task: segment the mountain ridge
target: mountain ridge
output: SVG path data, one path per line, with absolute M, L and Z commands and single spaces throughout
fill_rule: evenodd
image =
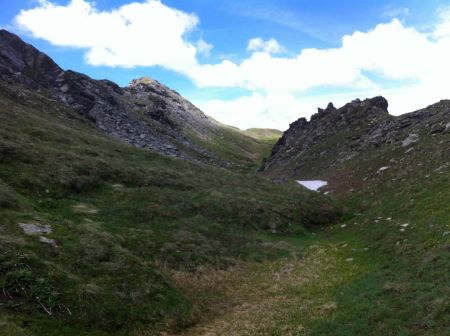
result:
M 268 176 L 300 178 L 314 178 L 327 175 L 332 170 L 348 161 L 355 159 L 362 153 L 369 150 L 389 146 L 393 148 L 406 147 L 418 141 L 422 132 L 436 135 L 450 132 L 450 100 L 444 100 L 420 110 L 398 116 L 390 115 L 388 111 L 388 101 L 380 96 L 361 101 L 357 99 L 337 109 L 331 103 L 324 109 L 319 108 L 317 113 L 313 115 L 309 122 L 303 117 L 292 123 L 290 127 L 272 149 L 271 155 L 266 159 L 259 170 Z
M 95 80 L 86 75 L 70 70 L 64 71 L 49 57 L 15 35 L 0 29 L 0 78 L 12 86 L 11 90 L 19 84 L 37 91 L 47 91 L 52 98 L 74 110 L 108 135 L 140 148 L 146 148 L 167 155 L 204 163 L 244 169 L 248 166 L 256 165 L 260 157 L 253 152 L 267 152 L 267 145 L 232 129 L 207 116 L 199 109 L 176 92 L 155 80 L 147 78 L 134 79 L 128 87 L 123 88 L 108 80 Z

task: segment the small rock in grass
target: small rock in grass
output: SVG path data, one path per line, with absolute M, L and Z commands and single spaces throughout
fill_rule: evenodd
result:
M 433 171 L 436 172 L 440 172 L 448 166 L 448 163 L 447 163 L 443 165 L 442 165 Z
M 346 261 L 349 262 L 353 262 L 354 260 L 354 258 L 347 258 Z
M 344 224 L 343 224 L 342 223 L 341 228 L 344 228 L 348 225 Z
M 441 124 L 437 124 L 439 125 L 435 125 L 431 130 L 430 133 L 433 134 L 441 133 L 445 131 L 446 130 L 446 126 Z
M 404 228 L 407 228 L 409 225 L 409 223 L 407 223 L 399 225 Z
M 39 241 L 45 244 L 52 245 L 50 246 L 57 247 L 57 244 L 55 240 L 53 239 L 48 238 L 43 236 L 40 236 L 39 239 Z
M 409 134 L 407 138 L 402 142 L 402 147 L 406 147 L 412 144 L 413 143 L 417 142 L 419 139 L 419 135 L 417 134 Z
M 329 302 L 324 304 L 319 307 L 319 311 L 322 313 L 327 313 L 336 309 L 337 309 L 337 304 L 334 302 Z
M 73 206 L 73 208 L 72 208 L 75 213 L 92 214 L 97 214 L 98 212 L 98 210 L 89 206 L 85 204 L 80 204 Z
M 48 234 L 52 232 L 53 230 L 51 226 L 50 225 L 40 226 L 35 224 L 25 223 L 19 223 L 19 225 L 22 229 L 25 234 L 28 235 L 33 235 Z
M 386 282 L 388 283 L 384 284 L 383 289 L 384 290 L 388 292 L 396 292 L 400 293 L 404 291 L 407 287 L 407 284 L 394 282 Z
M 450 131 L 450 122 L 449 122 L 445 125 L 445 129 L 444 132 L 446 132 Z
M 406 229 L 402 228 L 398 230 L 401 232 L 405 232 L 405 230 Z
M 382 172 L 390 168 L 389 166 L 384 166 L 380 168 L 379 167 L 378 172 Z

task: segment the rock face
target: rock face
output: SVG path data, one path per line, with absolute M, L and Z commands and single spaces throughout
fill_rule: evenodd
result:
M 19 37 L 4 30 L 0 30 L 0 78 L 10 83 L 15 84 L 19 82 L 26 84 L 36 89 L 40 87 L 48 88 L 57 85 L 57 82 L 61 80 L 64 75 L 64 71 L 49 57 L 32 46 L 23 42 Z
M 320 177 L 325 172 L 358 156 L 362 153 L 374 148 L 389 146 L 394 148 L 411 146 L 418 142 L 422 133 L 434 135 L 447 132 L 447 124 L 450 120 L 450 101 L 443 101 L 422 110 L 397 117 L 391 116 L 388 112 L 388 101 L 382 97 L 376 97 L 371 99 L 361 100 L 355 100 L 338 109 L 330 103 L 325 110 L 319 108 L 318 113 L 312 116 L 310 121 L 301 118 L 293 123 L 274 147 L 270 156 L 261 167 L 261 171 L 270 176 L 279 177 L 314 178 Z
M 224 162 L 220 156 L 203 143 L 213 142 L 222 135 L 225 126 L 210 118 L 176 92 L 156 81 L 149 78 L 141 78 L 133 81 L 129 87 L 122 88 L 109 80 L 95 80 L 85 75 L 70 70 L 64 71 L 49 57 L 23 41 L 19 37 L 4 30 L 0 30 L 0 81 L 12 88 L 21 87 L 51 96 L 56 101 L 69 107 L 107 134 L 141 148 L 146 148 L 163 154 L 201 162 L 213 162 L 223 165 L 229 166 L 229 162 Z

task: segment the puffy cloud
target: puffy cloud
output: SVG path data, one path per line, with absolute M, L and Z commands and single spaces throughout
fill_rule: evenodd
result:
M 332 49 L 304 49 L 295 57 L 275 57 L 269 53 L 262 51 L 254 53 L 240 64 L 236 64 L 235 77 L 230 76 L 224 85 L 233 86 L 239 84 L 243 87 L 275 91 L 302 92 L 312 88 L 327 86 L 370 88 L 376 85 L 370 79 L 368 74 L 374 74 L 386 79 L 399 80 L 420 80 L 434 69 L 446 67 L 444 63 L 435 63 L 438 59 L 435 53 L 438 49 L 443 54 L 450 57 L 448 44 L 441 40 L 431 41 L 428 36 L 412 28 L 405 27 L 400 21 L 394 20 L 389 23 L 379 25 L 369 32 L 356 32 L 343 38 L 341 47 Z M 222 63 L 209 66 L 207 79 L 215 83 L 215 77 L 221 74 Z M 194 72 L 190 75 L 194 78 L 202 78 L 202 72 Z M 208 86 L 208 81 L 202 81 L 203 85 Z
M 22 29 L 30 31 L 35 37 L 44 39 L 55 45 L 87 49 L 86 60 L 89 64 L 126 67 L 159 65 L 180 71 L 189 67 L 196 63 L 196 47 L 183 38 L 184 34 L 192 30 L 198 23 L 198 18 L 192 14 L 188 14 L 166 6 L 157 0 L 148 0 L 144 2 L 134 2 L 109 11 L 98 11 L 93 3 L 83 0 L 73 0 L 66 6 L 57 5 L 45 0 L 41 0 L 38 7 L 27 10 L 22 10 L 16 18 L 16 22 Z M 207 50 L 206 44 L 201 44 L 200 49 Z
M 271 54 L 279 53 L 284 51 L 285 50 L 283 46 L 278 43 L 278 41 L 272 38 L 268 40 L 264 40 L 261 38 L 252 38 L 254 39 L 250 39 L 247 48 L 248 51 L 260 51 Z
M 212 49 L 213 49 L 213 45 L 208 43 L 202 39 L 200 39 L 196 42 L 196 46 L 198 53 L 203 55 L 207 57 L 209 57 Z
M 226 101 L 217 99 L 211 100 L 204 102 L 197 102 L 197 105 L 209 115 L 226 124 L 232 125 L 236 125 L 243 129 L 254 127 L 267 128 L 276 128 L 282 130 L 287 129 L 290 123 L 296 120 L 300 117 L 309 117 L 317 111 L 317 106 L 326 107 L 331 100 L 338 105 L 342 105 L 355 98 L 352 93 L 347 93 L 306 97 L 300 97 L 291 93 L 283 92 L 272 92 L 264 94 L 256 92 L 249 95 Z

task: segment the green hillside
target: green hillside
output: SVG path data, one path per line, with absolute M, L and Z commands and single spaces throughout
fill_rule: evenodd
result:
M 0 90 L 0 214 L 1 218 L 0 247 L 0 335 L 148 335 L 183 329 L 200 319 L 203 311 L 173 276 L 176 272 L 195 273 L 203 268 L 225 270 L 239 263 L 259 263 L 289 255 L 291 249 L 285 244 L 272 240 L 277 235 L 310 235 L 307 229 L 337 220 L 342 210 L 332 199 L 290 185 L 280 186 L 255 176 L 170 158 L 132 147 L 108 138 L 76 114 L 43 95 L 36 94 L 19 87 L 13 89 L 2 86 Z M 51 229 L 50 233 L 27 235 L 23 232 L 24 224 L 42 230 Z
M 396 140 L 380 146 L 371 146 L 346 160 L 333 160 L 345 151 L 330 151 L 329 165 L 321 165 L 320 153 L 335 147 L 345 148 L 354 137 L 341 136 L 340 142 L 331 141 L 329 137 L 315 138 L 317 142 L 300 154 L 291 149 L 292 161 L 273 162 L 274 169 L 264 173 L 276 177 L 323 179 L 330 183 L 323 189 L 345 204 L 348 213 L 338 224 L 316 230 L 313 235 L 277 238 L 290 245 L 291 256 L 258 264 L 237 265 L 228 272 L 208 272 L 194 278 L 186 274 L 178 275 L 184 284 L 189 279 L 188 285 L 180 285 L 197 303 L 209 308 L 209 314 L 197 325 L 182 334 L 191 336 L 248 335 L 312 335 L 316 336 L 379 335 L 448 335 L 450 331 L 449 277 L 450 273 L 450 134 L 444 126 L 449 124 L 448 101 L 444 101 L 416 113 L 404 116 L 402 120 L 419 120 L 410 129 L 400 128 Z M 334 137 L 352 130 L 331 127 Z M 409 144 L 403 141 L 413 132 L 418 140 Z M 293 134 L 295 142 L 302 136 Z M 431 117 L 420 117 L 429 113 Z

